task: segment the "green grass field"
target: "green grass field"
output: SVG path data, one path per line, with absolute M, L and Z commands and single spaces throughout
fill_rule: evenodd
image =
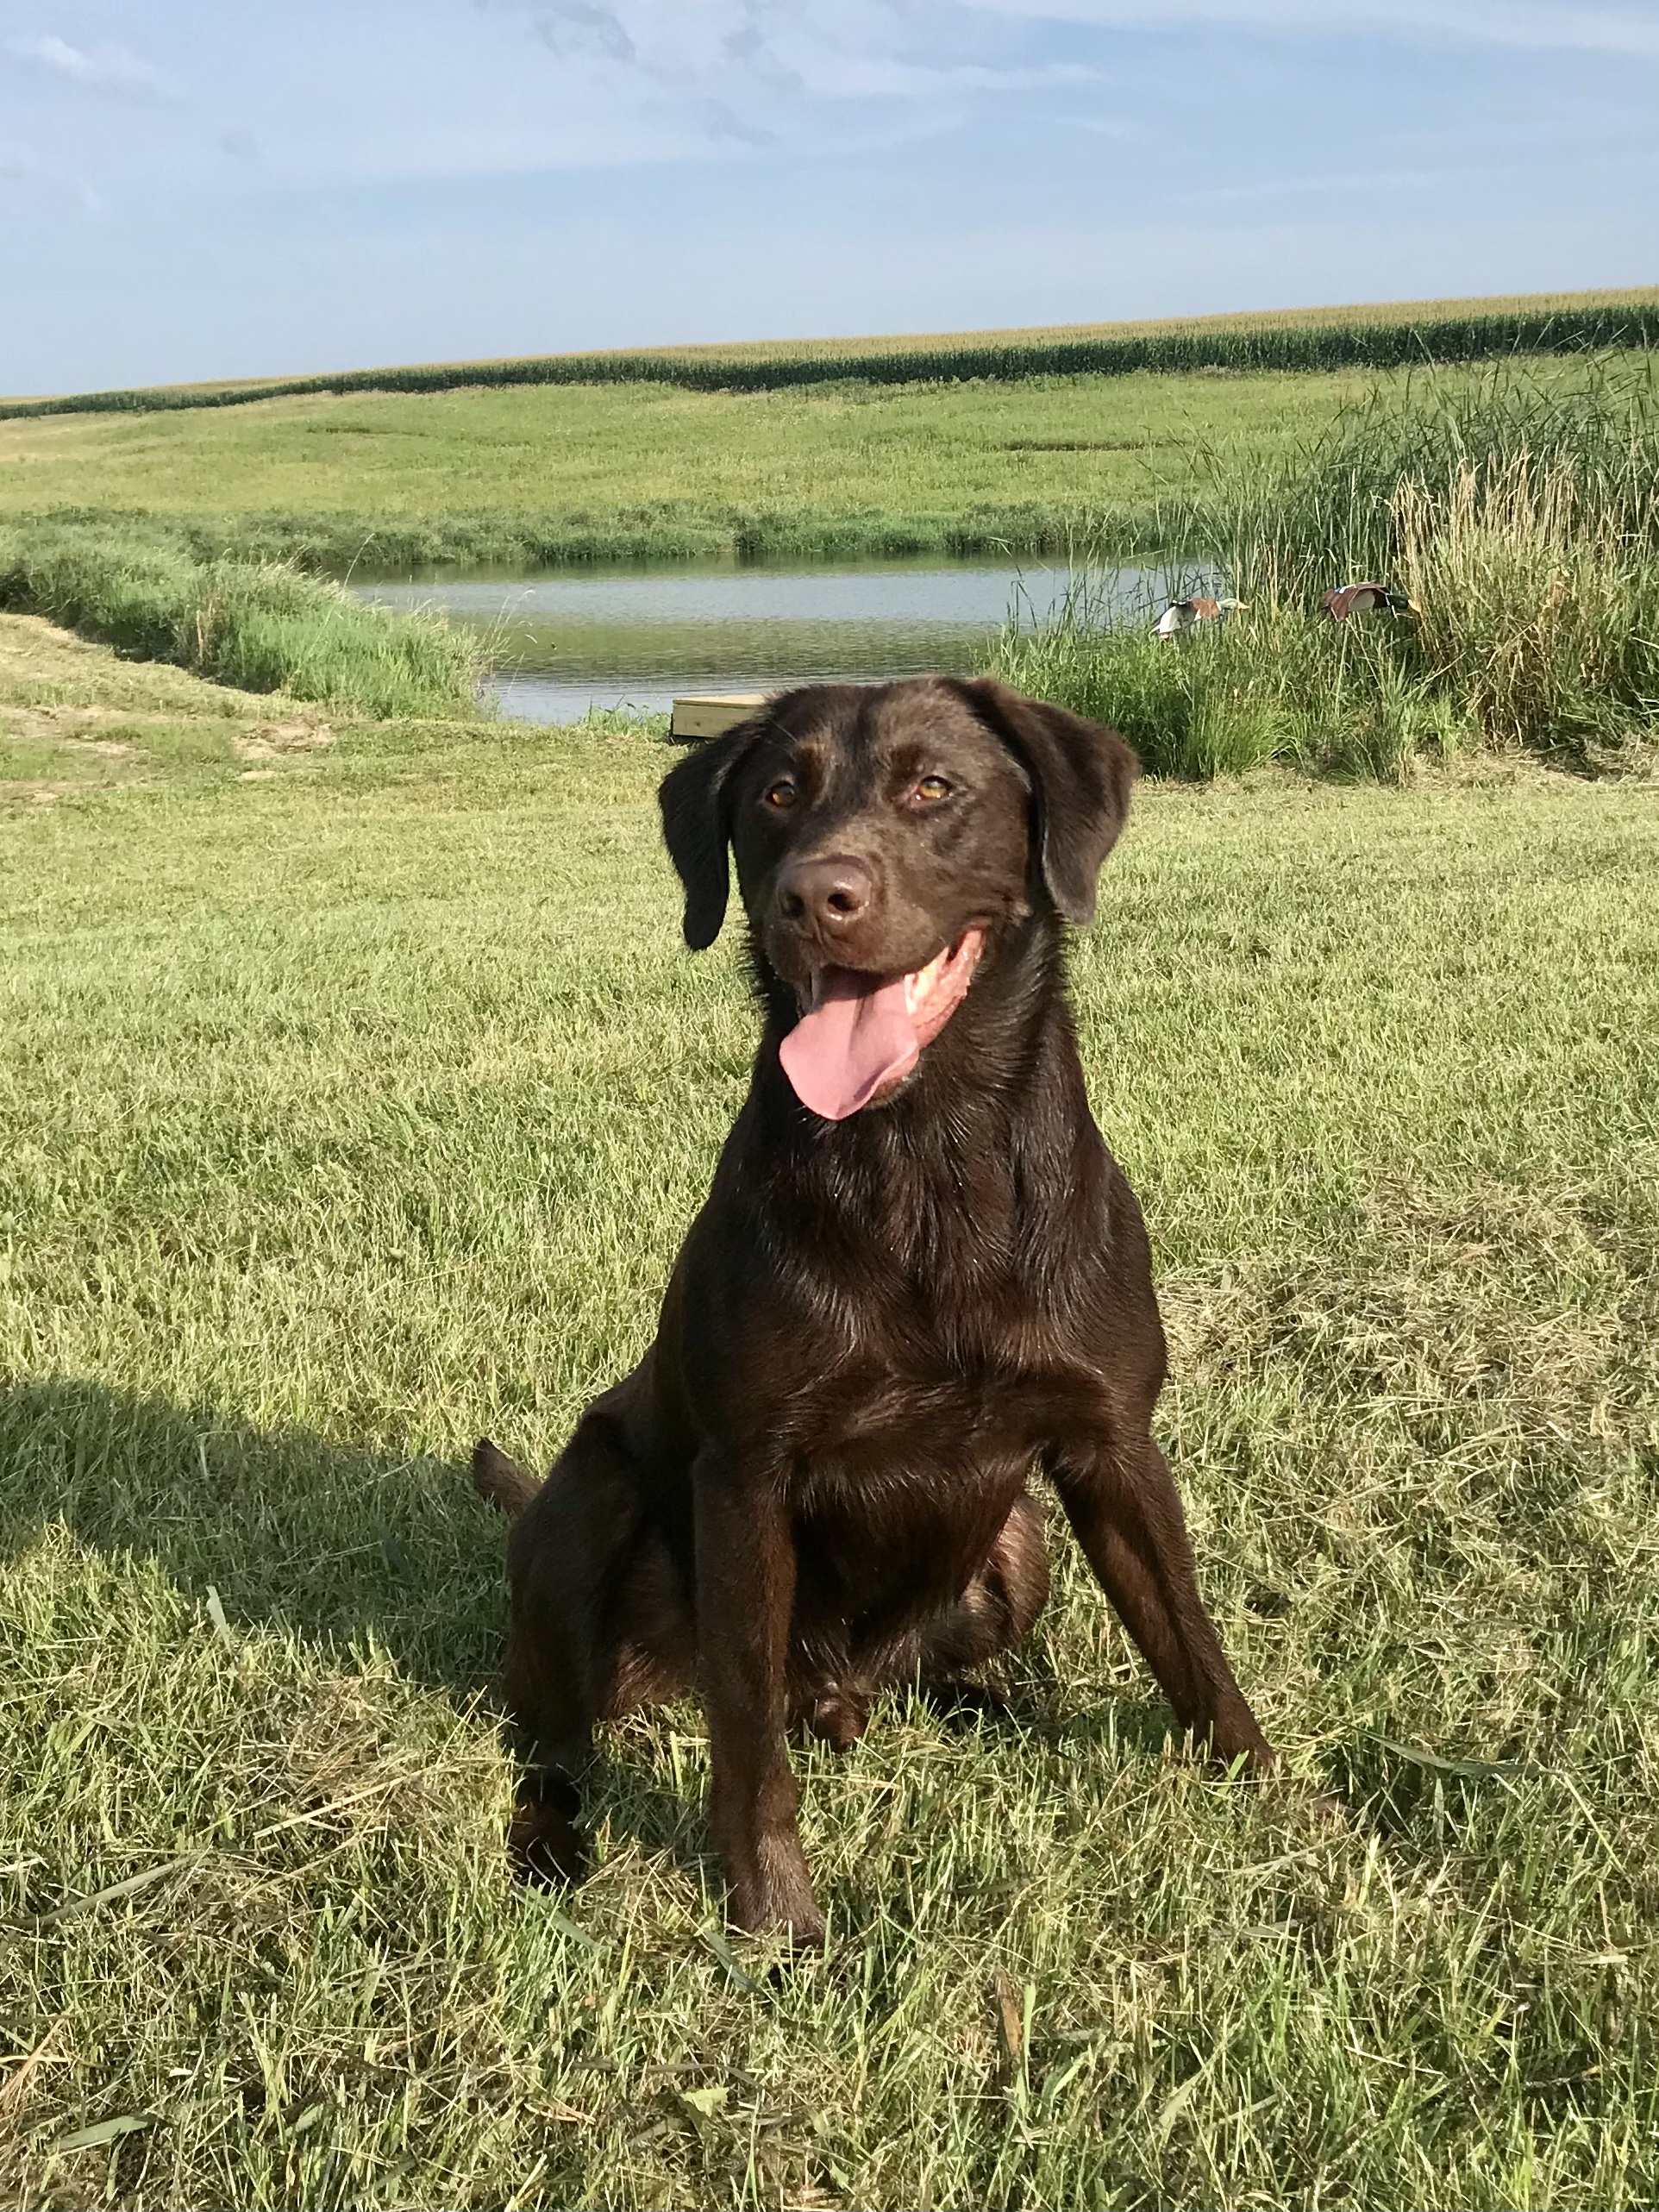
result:
M 293 517 L 329 525 L 349 557 L 336 517 L 372 548 L 395 530 L 433 535 L 448 517 L 487 517 L 508 541 L 512 528 L 615 536 L 619 547 L 679 531 L 712 551 L 729 548 L 740 527 L 773 517 L 814 526 L 869 517 L 968 521 L 976 509 L 1009 517 L 1036 510 L 1043 528 L 1099 510 L 1143 511 L 1161 491 L 1194 488 L 1196 457 L 1213 446 L 1245 452 L 1275 448 L 1299 425 L 1318 425 L 1367 382 L 1361 372 L 1316 377 L 1058 379 L 1015 385 L 854 387 L 742 394 L 690 392 L 663 385 L 625 385 L 283 398 L 223 412 L 51 417 L 0 424 L 0 514 L 90 507 L 196 517 Z
M 220 411 L 59 417 L 0 423 L 0 521 L 68 509 L 178 517 L 210 547 L 294 554 L 332 569 L 480 559 L 533 562 L 612 556 L 972 549 L 1056 550 L 1073 536 L 1143 545 L 1158 502 L 1191 498 L 1318 435 L 1344 404 L 1409 379 L 1352 369 L 1331 373 L 1078 377 L 953 385 L 837 385 L 754 393 L 692 392 L 647 384 L 289 398 Z M 1537 365 L 1544 384 L 1576 384 L 1584 369 L 1568 360 Z M 1447 389 L 1462 389 L 1477 370 L 1437 371 Z
M 538 1461 L 648 1336 L 661 1280 L 742 1091 L 754 1031 L 733 946 L 687 956 L 651 804 L 665 749 L 635 734 L 328 720 L 0 617 L 0 2200 L 22 2206 L 1645 2206 L 1659 2189 L 1659 790 L 1493 764 L 1399 791 L 1294 780 L 1143 790 L 1073 975 L 1097 1113 L 1147 1204 L 1175 1359 L 1161 1426 L 1187 1495 L 1206 1595 L 1290 1774 L 1260 1788 L 1206 1772 L 1167 1746 L 1168 1712 L 1099 1599 L 1074 1570 L 1006 1679 L 1012 1716 L 959 1733 L 922 1708 L 889 1706 L 848 1759 L 802 1751 L 806 1839 L 833 1930 L 828 1953 L 771 1978 L 765 1949 L 726 1944 L 702 1817 L 703 1727 L 692 1705 L 616 1732 L 596 1775 L 597 1870 L 562 1897 L 515 1892 L 500 1852 L 512 1775 L 491 1709 L 502 1532 L 467 1492 L 463 1457 L 481 1427 Z

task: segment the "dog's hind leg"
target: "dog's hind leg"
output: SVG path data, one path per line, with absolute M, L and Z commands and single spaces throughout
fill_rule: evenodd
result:
M 1022 1641 L 1036 1620 L 1049 1596 L 1049 1574 L 1043 1510 L 1037 1499 L 1023 1490 L 1013 1504 L 984 1563 L 959 1598 L 941 1611 L 914 1625 L 881 1653 L 872 1672 L 871 1689 L 914 1686 L 958 1706 L 996 1704 L 994 1695 L 964 1686 L 961 1677 Z
M 514 1856 L 527 1871 L 569 1877 L 580 1866 L 583 1848 L 573 1822 L 576 1781 L 587 1758 L 595 1723 L 674 1690 L 684 1679 L 690 1635 L 688 1608 L 677 1604 L 672 1566 L 644 1519 L 641 1495 L 616 1413 L 602 1401 L 586 1414 L 542 1486 L 485 1440 L 473 1457 L 479 1490 L 516 1513 L 509 1541 L 510 1621 L 504 1664 L 504 1700 L 525 1740 L 530 1764 L 514 1827 Z
M 1028 1492 L 1019 1494 L 983 1565 L 960 1599 L 924 1626 L 919 1643 L 913 1676 L 923 1684 L 938 1688 L 954 1687 L 961 1675 L 1018 1644 L 1032 1627 L 1048 1598 L 1049 1577 L 1043 1513 L 1040 1502 Z

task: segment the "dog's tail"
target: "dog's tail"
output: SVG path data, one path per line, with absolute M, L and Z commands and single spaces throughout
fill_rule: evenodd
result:
M 536 1495 L 542 1485 L 524 1468 L 502 1452 L 489 1438 L 479 1438 L 473 1454 L 472 1469 L 474 1485 L 483 1498 L 513 1519 L 523 1513 Z

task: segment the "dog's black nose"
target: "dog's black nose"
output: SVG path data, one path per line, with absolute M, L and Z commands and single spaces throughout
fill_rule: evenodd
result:
M 860 861 L 844 855 L 797 860 L 787 863 L 778 879 L 777 894 L 781 918 L 791 922 L 812 924 L 829 935 L 844 930 L 865 914 L 871 903 L 874 887 L 869 869 Z

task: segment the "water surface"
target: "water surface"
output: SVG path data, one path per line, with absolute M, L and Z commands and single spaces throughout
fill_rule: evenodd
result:
M 360 596 L 401 609 L 432 607 L 485 632 L 495 691 L 508 713 L 543 723 L 575 720 L 598 706 L 666 711 L 674 697 L 696 692 L 771 691 L 811 680 L 873 680 L 934 670 L 967 674 L 984 666 L 993 636 L 1010 616 L 1026 623 L 1052 612 L 1071 580 L 1064 567 L 928 560 L 789 567 L 686 567 L 569 571 L 526 577 L 476 576 L 435 581 L 359 583 Z M 1156 580 L 1148 572 L 1126 568 L 1095 579 L 1113 598 L 1149 597 Z

